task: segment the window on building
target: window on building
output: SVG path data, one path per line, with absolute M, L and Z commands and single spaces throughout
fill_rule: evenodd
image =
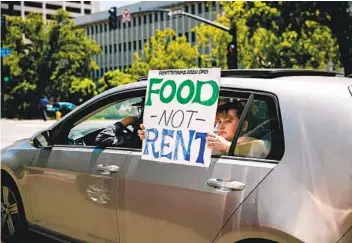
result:
M 104 24 L 104 32 L 107 32 L 107 24 Z
M 107 54 L 107 48 L 108 50 L 107 46 L 104 46 L 104 53 Z
M 127 46 L 126 43 L 123 43 L 123 51 L 126 52 L 127 51 L 127 47 L 126 49 Z
M 214 1 L 212 1 L 212 11 L 216 11 L 216 2 Z
M 63 7 L 59 5 L 47 4 L 46 5 L 46 9 L 52 10 L 56 10 L 61 8 Z
M 90 28 L 88 26 L 86 29 L 86 34 L 89 35 L 90 35 Z
M 132 18 L 132 23 L 135 28 L 137 20 L 134 16 L 134 18 Z
M 128 28 L 132 27 L 131 26 L 131 21 L 129 21 L 127 25 L 128 25 Z
M 114 53 L 118 52 L 117 51 L 117 46 L 118 45 L 114 44 Z
M 131 48 L 132 44 L 131 42 L 128 42 L 128 50 L 131 51 L 132 47 Z
M 105 69 L 105 72 L 109 71 L 108 70 L 107 66 Z
M 84 1 L 84 4 L 91 4 L 91 1 Z
M 123 29 L 127 28 L 126 27 L 126 23 L 125 21 L 122 25 Z
M 209 12 L 209 7 L 211 3 L 210 2 L 206 2 L 205 5 L 205 12 Z
M 91 34 L 93 34 L 94 30 L 94 26 L 91 26 Z
M 146 44 L 148 40 L 146 39 L 144 39 L 144 44 Z
M 42 2 L 30 1 L 24 1 L 24 6 L 32 7 L 41 8 L 42 8 Z
M 87 14 L 91 14 L 91 9 L 84 9 L 84 13 Z
M 142 18 L 140 15 L 138 18 L 138 24 L 140 27 Z
M 166 13 L 162 12 L 160 14 L 160 20 L 163 21 L 164 21 L 164 14 Z
M 149 17 L 149 23 L 152 23 L 152 16 L 154 15 L 150 14 Z
M 98 25 L 95 26 L 96 30 L 95 33 L 98 33 Z
M 111 55 L 112 51 L 112 45 L 109 45 L 109 52 Z
M 156 22 L 158 21 L 158 13 L 155 13 L 154 16 L 155 23 Z
M 145 15 L 143 16 L 144 22 L 143 20 L 144 24 L 147 24 L 147 16 Z
M 189 6 L 187 5 L 186 4 L 184 12 L 185 11 L 187 14 L 189 11 Z
M 191 36 L 191 40 L 192 42 L 196 42 L 196 33 L 194 32 L 192 32 Z
M 122 52 L 122 45 L 123 44 L 119 43 L 118 48 L 119 52 Z
M 137 42 L 135 41 L 133 41 L 133 50 L 135 51 L 137 48 Z
M 66 5 L 66 10 L 70 12 L 77 13 L 81 13 L 81 9 L 80 8 L 68 7 Z
M 195 14 L 195 5 L 193 3 L 191 6 L 191 14 Z
M 189 40 L 189 35 L 188 37 L 189 33 L 187 32 L 185 32 L 184 36 L 185 36 L 188 43 Z
M 104 32 L 103 31 L 103 25 L 101 23 L 100 28 L 100 33 Z
M 198 3 L 198 14 L 202 13 L 202 3 Z
M 139 45 L 139 49 L 142 49 L 142 40 L 140 40 L 138 41 Z

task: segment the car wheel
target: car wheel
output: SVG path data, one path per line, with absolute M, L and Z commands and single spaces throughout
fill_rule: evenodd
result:
M 25 217 L 24 212 L 23 206 L 19 192 L 14 182 L 2 178 L 1 187 L 1 241 L 4 242 L 21 242 L 21 241 L 26 233 L 27 226 Z

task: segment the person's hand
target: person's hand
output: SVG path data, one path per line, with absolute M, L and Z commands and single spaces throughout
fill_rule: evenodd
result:
M 208 148 L 212 149 L 216 149 L 217 151 L 224 152 L 228 152 L 229 149 L 231 145 L 231 142 L 228 141 L 224 138 L 220 136 L 213 134 L 208 134 L 207 139 L 206 137 L 207 143 Z
M 145 140 L 145 128 L 143 124 L 140 125 L 141 130 L 139 130 L 137 131 L 138 135 L 139 136 L 141 140 Z
M 123 125 L 126 127 L 133 124 L 135 121 L 135 120 L 139 119 L 137 117 L 129 116 L 127 117 L 126 117 L 122 120 L 120 121 L 122 124 Z

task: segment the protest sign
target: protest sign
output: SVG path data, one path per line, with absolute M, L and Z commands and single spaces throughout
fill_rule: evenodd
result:
M 213 69 L 162 70 L 153 70 L 149 71 L 143 121 L 146 129 L 146 138 L 143 142 L 142 151 L 142 159 L 170 163 L 204 167 L 209 167 L 211 156 L 211 150 L 207 148 L 206 139 L 207 134 L 213 131 L 219 94 L 220 74 L 221 68 L 215 68 Z

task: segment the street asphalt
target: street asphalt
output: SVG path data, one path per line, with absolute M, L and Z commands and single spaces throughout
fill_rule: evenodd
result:
M 50 126 L 56 122 L 55 120 L 50 120 L 46 121 L 40 120 L 17 120 L 1 119 L 1 149 L 2 149 L 10 145 L 14 142 L 21 139 L 30 137 L 39 131 L 50 127 Z

